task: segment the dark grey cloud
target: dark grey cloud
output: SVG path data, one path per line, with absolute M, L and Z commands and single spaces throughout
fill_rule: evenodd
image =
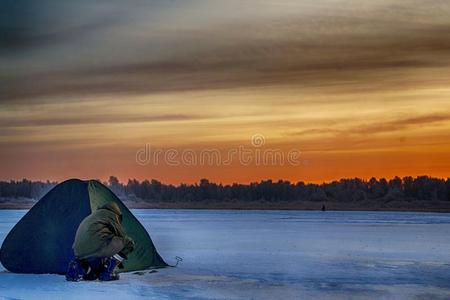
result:
M 83 116 L 78 115 L 74 116 L 68 116 L 64 117 L 47 115 L 48 116 L 31 116 L 25 119 L 4 119 L 0 120 L 0 128 L 4 129 L 25 127 L 48 126 L 81 125 L 90 125 L 126 123 L 143 123 L 171 121 L 177 121 L 198 120 L 204 118 L 199 116 L 179 114 L 163 115 L 147 115 L 143 114 L 137 115 L 122 115 L 90 113 Z
M 88 24 L 84 24 L 56 30 L 51 32 L 35 33 L 31 28 L 23 27 L 5 27 L 1 28 L 0 37 L 0 50 L 4 55 L 17 53 L 14 51 L 20 51 L 33 50 L 44 47 L 48 45 L 54 45 L 63 43 L 69 41 L 73 41 L 80 37 L 85 36 L 103 28 L 106 28 L 115 21 L 111 19 L 103 19 L 105 20 L 96 21 Z
M 298 131 L 292 134 L 296 136 L 305 136 L 319 134 L 332 134 L 338 136 L 346 136 L 355 134 L 364 136 L 383 133 L 394 132 L 416 127 L 424 126 L 437 123 L 450 121 L 450 114 L 443 113 L 441 114 L 433 114 L 421 115 L 409 118 L 400 118 L 390 121 L 383 120 L 382 122 L 375 122 L 364 125 L 364 123 L 355 127 L 343 128 L 332 128 L 328 127 L 320 128 L 314 128 Z
M 361 89 L 372 90 L 396 89 L 415 84 L 413 76 L 418 70 L 437 68 L 443 71 L 428 80 L 427 84 L 440 84 L 450 78 L 450 20 L 442 17 L 450 13 L 450 4 L 434 1 L 435 6 L 411 0 L 397 4 L 393 1 L 382 1 L 377 5 L 367 2 L 367 6 L 348 1 L 341 7 L 329 1 L 312 2 L 299 7 L 297 15 L 288 12 L 296 9 L 294 1 L 290 8 L 274 13 L 257 13 L 249 10 L 249 2 L 257 8 L 257 1 L 246 2 L 234 18 L 231 12 L 239 8 L 238 2 L 231 1 L 228 5 L 213 1 L 207 5 L 201 1 L 172 2 L 164 5 L 158 0 L 142 7 L 131 1 L 128 10 L 117 13 L 124 6 L 114 2 L 109 6 L 96 5 L 92 12 L 88 10 L 89 3 L 83 1 L 77 4 L 75 11 L 85 15 L 84 23 L 74 22 L 74 15 L 66 6 L 62 14 L 69 20 L 66 25 L 60 16 L 54 23 L 64 25 L 60 30 L 50 31 L 48 26 L 38 27 L 37 33 L 19 33 L 16 41 L 9 44 L 17 47 L 27 45 L 36 51 L 25 58 L 21 57 L 6 64 L 5 71 L 0 70 L 0 101 L 14 101 L 61 96 L 80 96 L 102 94 L 145 94 L 170 91 L 217 89 L 264 85 L 292 85 L 322 88 L 339 86 L 344 91 Z M 217 11 L 201 8 L 202 3 L 208 8 L 222 6 L 225 17 L 216 22 Z M 270 1 L 261 1 L 260 8 L 268 11 Z M 26 69 L 26 62 L 30 62 L 30 70 Z M 27 18 L 18 18 L 26 23 Z M 19 26 L 20 20 L 13 25 Z
M 389 122 L 385 122 L 377 124 L 373 124 L 366 126 L 364 126 L 351 130 L 352 133 L 365 134 L 375 134 L 379 133 L 392 132 L 402 130 L 413 127 L 427 125 L 442 122 L 446 122 L 450 121 L 450 114 L 430 114 L 432 115 L 427 115 L 397 120 Z
M 106 16 L 99 14 L 96 18 L 86 19 L 79 15 L 87 11 L 88 3 L 84 1 L 77 3 L 66 1 L 54 1 L 44 0 L 40 1 L 22 0 L 14 1 L 6 0 L 1 2 L 0 7 L 0 50 L 3 55 L 12 54 L 18 54 L 22 51 L 33 50 L 41 48 L 59 43 L 76 41 L 77 37 L 93 32 L 100 28 L 110 26 L 113 20 L 112 16 Z M 85 6 L 81 5 L 84 2 Z

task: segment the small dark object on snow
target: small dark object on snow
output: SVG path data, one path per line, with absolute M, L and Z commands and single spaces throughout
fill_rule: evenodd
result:
M 326 209 L 325 205 L 322 205 L 322 206 L 321 210 L 324 211 L 326 211 Z
M 140 271 L 136 271 L 138 272 L 131 273 L 135 275 L 140 275 L 141 276 L 145 274 L 145 272 Z

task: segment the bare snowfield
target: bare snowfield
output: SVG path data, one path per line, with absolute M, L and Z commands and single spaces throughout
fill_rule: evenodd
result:
M 64 276 L 52 275 L 27 275 L 10 273 L 0 266 L 0 299 L 284 299 L 450 299 L 450 214 L 419 213 L 268 211 L 192 210 L 133 210 L 135 214 L 148 230 L 158 250 L 168 263 L 175 264 L 175 256 L 183 257 L 183 261 L 175 268 L 159 269 L 153 272 L 121 274 L 121 280 L 116 282 L 66 282 Z M 0 210 L 0 242 L 23 214 L 26 210 Z

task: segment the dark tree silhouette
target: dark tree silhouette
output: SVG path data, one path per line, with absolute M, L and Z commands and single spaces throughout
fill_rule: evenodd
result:
M 320 184 L 306 184 L 302 182 L 293 183 L 281 180 L 277 181 L 267 180 L 246 184 L 235 183 L 228 185 L 213 183 L 206 179 L 201 179 L 198 184 L 182 184 L 178 186 L 164 184 L 154 179 L 140 181 L 130 178 L 126 184 L 121 183 L 115 176 L 111 176 L 106 184 L 121 198 L 130 201 L 134 201 L 166 203 L 180 202 L 187 203 L 205 202 L 216 203 L 250 202 L 273 203 L 286 203 L 302 201 L 315 202 L 331 202 L 374 203 L 396 201 L 401 201 L 423 203 L 431 203 L 448 201 L 450 206 L 450 179 L 442 179 L 425 176 L 400 178 L 396 177 L 389 180 L 372 178 L 367 181 L 358 178 L 346 179 Z M 16 199 L 25 198 L 38 199 L 55 186 L 56 182 L 31 181 L 24 179 L 20 181 L 0 181 L 0 198 Z

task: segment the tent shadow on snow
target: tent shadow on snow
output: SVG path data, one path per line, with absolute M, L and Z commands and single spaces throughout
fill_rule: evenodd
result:
M 74 257 L 72 246 L 78 226 L 84 218 L 97 209 L 107 203 L 116 202 L 119 206 L 123 215 L 123 226 L 128 235 L 135 241 L 135 249 L 124 263 L 124 269 L 119 271 L 123 272 L 141 270 L 152 267 L 164 267 L 168 266 L 158 253 L 148 233 L 136 218 L 117 196 L 105 186 L 96 180 L 83 181 L 76 179 L 71 179 L 57 185 L 36 203 L 18 223 L 14 226 L 5 239 L 0 250 L 0 261 L 7 270 L 18 273 L 34 273 L 39 274 L 48 273 L 65 274 L 69 263 Z

